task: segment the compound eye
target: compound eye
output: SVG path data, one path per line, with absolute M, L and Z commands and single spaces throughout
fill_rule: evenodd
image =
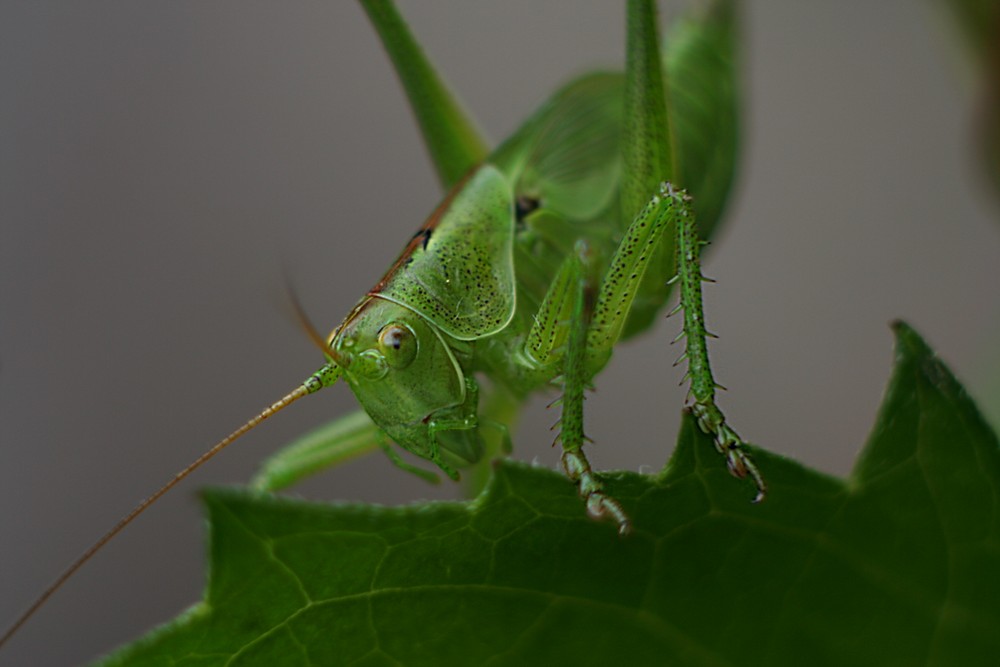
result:
M 410 364 L 416 356 L 418 344 L 414 333 L 406 324 L 392 323 L 379 330 L 378 339 L 379 346 L 389 366 L 396 369 L 404 368 Z

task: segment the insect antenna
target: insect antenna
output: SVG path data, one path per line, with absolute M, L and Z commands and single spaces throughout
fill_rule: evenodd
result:
M 336 362 L 335 352 L 331 349 L 330 345 L 338 330 L 333 331 L 328 338 L 322 335 L 307 314 L 287 272 L 284 276 L 286 294 L 294 316 L 298 324 L 305 332 L 310 341 L 323 352 L 329 362 Z
M 139 503 L 81 555 L 38 596 L 35 600 L 0 637 L 0 649 L 4 646 L 33 615 L 85 564 L 109 542 L 142 513 L 190 474 L 233 442 L 265 420 L 299 399 L 335 383 L 342 371 L 330 357 L 328 348 L 323 345 L 327 352 L 328 362 L 295 389 L 260 412 L 177 473 L 154 493 Z

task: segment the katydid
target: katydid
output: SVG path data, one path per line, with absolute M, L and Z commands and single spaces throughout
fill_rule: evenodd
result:
M 428 62 L 390 1 L 362 0 L 403 81 L 447 195 L 407 243 L 399 257 L 327 338 L 314 335 L 326 362 L 302 384 L 207 451 L 129 513 L 56 580 L 0 640 L 0 646 L 90 557 L 156 500 L 216 453 L 290 403 L 344 379 L 364 410 L 335 422 L 321 438 L 272 458 L 254 484 L 273 491 L 324 465 L 379 446 L 400 466 L 426 477 L 432 474 L 402 461 L 395 445 L 427 460 L 452 479 L 485 456 L 483 435 L 492 431 L 507 450 L 511 441 L 500 405 L 520 405 L 536 392 L 554 385 L 561 389 L 559 433 L 563 466 L 591 516 L 613 521 L 623 535 L 632 528 L 627 509 L 607 493 L 584 454 L 583 394 L 609 360 L 616 342 L 646 330 L 666 307 L 673 283 L 679 287 L 683 326 L 692 411 L 736 477 L 752 479 L 757 502 L 766 495 L 765 483 L 742 442 L 715 403 L 715 384 L 709 364 L 701 293 L 700 246 L 692 198 L 680 187 L 705 188 L 713 227 L 730 179 L 731 160 L 720 166 L 702 143 L 678 140 L 691 125 L 711 136 L 711 116 L 732 113 L 733 93 L 728 78 L 703 83 L 713 108 L 675 102 L 678 83 L 664 77 L 652 1 L 628 2 L 628 56 L 625 75 L 595 72 L 564 86 L 511 137 L 490 152 Z M 687 60 L 702 53 L 712 31 L 731 29 L 732 3 L 720 0 L 690 30 L 703 31 L 667 55 L 668 74 L 682 81 Z

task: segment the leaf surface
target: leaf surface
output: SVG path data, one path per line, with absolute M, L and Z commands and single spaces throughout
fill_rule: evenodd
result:
M 626 539 L 616 538 L 614 525 L 588 521 L 569 481 L 551 471 L 503 461 L 483 496 L 466 503 L 430 503 L 397 508 L 357 505 L 322 506 L 228 489 L 204 494 L 211 527 L 211 572 L 206 600 L 154 633 L 110 657 L 104 665 L 472 665 L 575 664 L 792 665 L 995 665 L 1000 639 L 1000 451 L 997 440 L 952 374 L 910 328 L 898 323 L 895 370 L 874 430 L 850 479 L 841 481 L 757 449 L 757 461 L 771 483 L 771 496 L 759 507 L 747 503 L 751 490 L 729 478 L 710 441 L 686 418 L 672 459 L 660 475 L 609 474 L 608 486 L 633 517 L 636 531 Z

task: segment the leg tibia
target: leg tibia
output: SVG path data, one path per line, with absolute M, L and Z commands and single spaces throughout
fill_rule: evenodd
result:
M 681 358 L 689 362 L 686 377 L 690 379 L 691 410 L 703 431 L 713 436 L 716 449 L 725 457 L 730 473 L 739 478 L 750 477 L 756 485 L 757 494 L 753 502 L 760 502 L 766 496 L 766 486 L 743 441 L 727 423 L 725 417 L 715 402 L 715 390 L 717 386 L 710 367 L 707 348 L 708 333 L 705 324 L 701 284 L 706 280 L 701 273 L 699 256 L 702 243 L 698 236 L 693 216 L 689 208 L 684 207 L 677 220 L 676 251 L 677 276 L 680 288 L 680 307 L 684 316 L 683 336 L 686 347 Z
M 429 471 L 413 465 L 403 460 L 399 453 L 394 448 L 392 442 L 385 437 L 381 437 L 378 443 L 392 463 L 401 469 L 417 476 L 432 484 L 437 484 L 441 481 L 437 475 Z
M 596 518 L 610 518 L 618 523 L 620 535 L 628 532 L 631 523 L 618 502 L 605 494 L 600 480 L 593 472 L 582 449 L 586 438 L 583 425 L 583 408 L 584 392 L 591 376 L 587 368 L 587 339 L 588 323 L 593 305 L 593 291 L 583 277 L 577 277 L 575 284 L 570 286 L 571 300 L 571 316 L 565 355 L 563 362 L 563 381 L 562 412 L 558 439 L 563 449 L 562 462 L 567 474 L 577 485 L 580 496 L 584 499 L 589 514 Z
M 756 486 L 757 493 L 752 502 L 759 503 L 767 496 L 767 485 L 752 458 L 745 448 L 745 444 L 738 434 L 727 424 L 720 410 L 714 403 L 706 404 L 696 402 L 690 408 L 702 431 L 713 436 L 715 447 L 720 454 L 725 457 L 728 469 L 733 476 L 742 479 L 749 476 Z

